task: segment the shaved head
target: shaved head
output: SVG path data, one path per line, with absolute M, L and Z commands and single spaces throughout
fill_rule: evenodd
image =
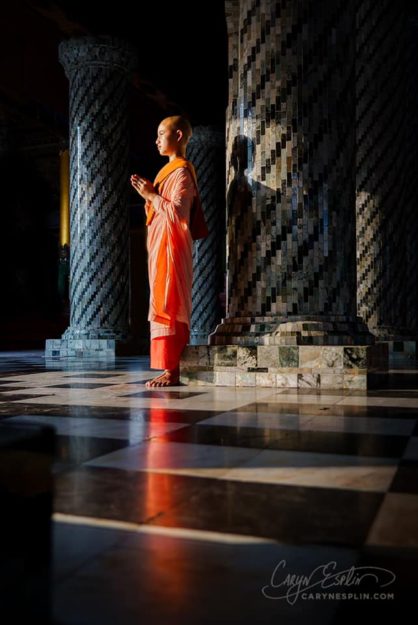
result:
M 175 130 L 179 130 L 182 132 L 183 138 L 184 143 L 187 144 L 192 135 L 192 129 L 191 125 L 187 119 L 181 116 L 176 115 L 174 116 L 170 116 L 162 120 L 161 124 L 168 125 L 171 129 Z

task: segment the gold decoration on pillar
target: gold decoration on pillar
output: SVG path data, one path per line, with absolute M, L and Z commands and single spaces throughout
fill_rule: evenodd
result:
M 70 221 L 69 198 L 69 149 L 60 150 L 60 246 L 69 245 L 70 241 Z

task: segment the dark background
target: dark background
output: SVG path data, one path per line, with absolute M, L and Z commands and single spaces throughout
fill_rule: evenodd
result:
M 209 3 L 134 3 L 122 0 L 106 6 L 79 0 L 33 1 L 19 0 L 2 5 L 0 16 L 0 174 L 1 196 L 0 227 L 0 270 L 1 292 L 0 321 L 0 349 L 43 347 L 44 338 L 58 338 L 68 325 L 68 309 L 58 297 L 59 205 L 59 150 L 68 146 L 68 81 L 58 60 L 58 44 L 64 39 L 76 36 L 110 34 L 130 41 L 138 52 L 138 67 L 132 78 L 130 93 L 130 123 L 131 169 L 152 179 L 163 161 L 155 149 L 156 126 L 164 116 L 179 113 L 187 115 L 193 125 L 212 125 L 224 129 L 227 98 L 227 45 L 223 0 L 213 0 Z M 139 252 L 132 260 L 133 278 L 146 275 L 142 239 L 143 210 L 137 195 L 130 192 L 131 242 Z M 136 311 L 136 324 L 144 322 L 145 296 Z

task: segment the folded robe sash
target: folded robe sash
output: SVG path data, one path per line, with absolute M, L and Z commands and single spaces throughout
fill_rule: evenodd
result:
M 196 189 L 196 195 L 193 202 L 190 213 L 190 222 L 189 227 L 191 236 L 193 240 L 198 240 L 207 237 L 209 233 L 202 207 L 198 190 L 196 173 L 193 164 L 189 161 L 181 157 L 177 157 L 172 161 L 167 163 L 158 173 L 153 184 L 157 189 L 161 182 L 172 172 L 179 168 L 187 168 L 191 173 Z M 146 214 L 147 216 L 146 223 L 147 227 L 151 222 L 155 214 L 155 210 L 150 202 L 146 202 Z

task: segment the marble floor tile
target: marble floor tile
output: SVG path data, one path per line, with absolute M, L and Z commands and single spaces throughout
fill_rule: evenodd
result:
M 408 407 L 418 409 L 418 399 L 397 397 L 390 398 L 382 397 L 346 397 L 338 402 L 343 405 L 364 405 L 371 406 L 404 407 Z
M 144 382 L 153 376 L 147 358 L 116 358 L 111 362 L 45 361 L 41 352 L 0 355 L 0 416 L 2 423 L 35 421 L 55 426 L 58 433 L 54 469 L 54 625 L 124 625 L 180 623 L 184 625 L 263 625 L 321 623 L 325 625 L 351 625 L 370 612 L 370 622 L 389 617 L 399 619 L 398 601 L 298 601 L 294 604 L 264 595 L 262 589 L 278 590 L 271 577 L 282 560 L 289 574 L 309 575 L 313 568 L 336 562 L 339 567 L 380 566 L 396 573 L 395 595 L 401 602 L 414 599 L 418 564 L 417 502 L 418 428 L 418 370 L 388 372 L 382 388 L 336 390 L 178 386 L 167 389 L 145 389 Z M 373 591 L 369 577 L 360 590 Z
M 418 548 L 418 494 L 396 493 L 390 492 L 385 495 L 383 502 L 380 507 L 376 518 L 370 530 L 367 540 L 367 545 L 380 545 L 396 547 L 403 547 Z
M 359 545 L 364 541 L 382 499 L 382 494 L 377 492 L 362 492 L 355 490 L 307 487 L 293 485 L 249 482 L 221 479 L 208 480 L 208 487 L 202 487 L 191 496 L 185 499 L 178 505 L 167 510 L 164 514 L 149 521 L 151 525 L 200 529 L 208 529 L 212 531 L 240 533 L 275 539 L 284 543 L 335 544 L 349 546 Z M 355 510 L 355 514 L 347 514 L 347 510 Z
M 393 479 L 390 489 L 391 492 L 398 492 L 418 494 L 418 463 L 415 461 L 402 460 L 399 465 L 396 473 Z
M 4 403 L 9 402 L 28 401 L 36 403 L 38 402 L 42 403 L 44 399 L 48 398 L 53 400 L 54 398 L 49 395 L 45 389 L 41 392 L 35 388 L 35 391 L 30 393 L 21 392 L 21 393 L 13 391 L 0 393 L 0 402 Z
M 353 405 L 345 405 L 340 403 L 331 405 L 322 405 L 291 404 L 285 403 L 281 404 L 277 404 L 265 401 L 258 401 L 244 405 L 235 410 L 239 412 L 248 412 L 255 415 L 268 413 L 280 415 L 297 415 L 320 416 L 324 415 L 335 416 L 392 418 L 411 418 L 418 419 L 418 409 L 409 407 L 385 406 Z
M 406 460 L 411 460 L 418 461 L 418 437 L 416 436 L 412 436 L 408 442 L 403 455 L 403 459 Z
M 119 408 L 127 407 L 133 410 L 143 408 L 162 409 L 203 410 L 210 411 L 214 413 L 234 409 L 246 404 L 244 400 L 240 401 L 236 400 L 214 401 L 210 399 L 199 400 L 199 398 L 185 399 L 181 400 L 169 399 L 117 397 L 112 393 L 107 393 L 107 389 L 97 391 L 91 390 L 87 392 L 81 389 L 61 389 L 62 393 L 48 396 L 38 397 L 29 396 L 25 401 L 25 396 L 21 395 L 21 403 L 30 403 L 34 405 L 60 405 L 85 406 L 100 407 L 98 406 Z M 16 404 L 20 400 L 16 398 Z
M 377 588 L 376 579 L 371 576 L 363 578 L 359 590 L 363 593 L 368 593 L 371 597 L 378 590 L 378 601 L 343 601 L 338 607 L 335 621 L 335 625 L 349 625 L 357 621 L 359 617 L 370 619 L 373 623 L 376 619 L 385 623 L 389 618 L 393 623 L 397 620 L 399 612 L 406 603 L 415 603 L 416 589 L 416 573 L 418 562 L 418 550 L 409 548 L 396 548 L 380 546 L 367 545 L 360 550 L 358 559 L 354 565 L 357 570 L 363 570 L 359 567 L 373 567 L 385 585 L 379 583 Z M 394 582 L 390 581 L 392 576 L 395 576 Z
M 108 418 L 115 420 L 149 421 L 153 423 L 162 422 L 160 423 L 172 422 L 177 423 L 182 422 L 190 424 L 194 423 L 213 415 L 215 411 L 201 410 L 181 410 L 164 407 L 165 408 L 135 408 L 128 406 L 115 407 L 113 406 L 92 406 L 80 404 L 70 405 L 72 404 L 41 404 L 37 405 L 22 403 L 11 403 L 0 403 L 0 417 L 5 418 L 13 415 L 18 416 L 23 414 L 38 415 L 45 415 L 76 418 L 98 418 L 96 419 Z
M 371 434 L 358 434 L 349 432 L 317 431 L 313 428 L 309 430 L 273 429 L 265 428 L 212 426 L 208 425 L 201 428 L 199 424 L 195 426 L 186 427 L 174 432 L 168 432 L 160 436 L 159 440 L 170 442 L 209 444 L 221 446 L 229 445 L 237 447 L 254 447 L 274 449 L 352 455 L 398 458 L 402 456 L 408 440 L 407 436 L 382 436 Z
M 229 447 L 217 447 L 209 445 L 200 445 L 151 441 L 119 450 L 113 453 L 107 454 L 86 462 L 86 466 L 117 468 L 132 471 L 148 471 L 200 476 L 219 477 L 230 468 L 241 464 L 257 455 L 260 451 L 252 449 Z
M 329 394 L 325 391 L 322 393 L 318 393 L 317 390 L 314 394 L 308 393 L 310 394 L 299 393 L 295 394 L 291 393 L 277 393 L 269 398 L 270 403 L 286 403 L 293 404 L 291 403 L 317 405 L 328 404 L 332 405 L 338 403 L 346 397 L 346 395 L 341 393 L 337 395 Z
M 123 395 L 125 397 L 153 398 L 164 399 L 179 399 L 181 400 L 193 397 L 205 395 L 205 393 L 194 392 L 190 392 L 186 390 L 149 390 L 136 392 L 132 393 L 132 389 L 130 389 L 131 393 Z
M 259 412 L 255 414 L 237 411 L 231 411 L 210 417 L 199 424 L 204 425 L 213 425 L 234 427 L 238 428 L 245 427 L 275 429 L 285 429 L 303 431 L 323 431 L 380 434 L 407 436 L 411 434 L 417 422 L 415 418 L 407 419 L 390 419 L 359 417 L 355 418 L 328 415 L 324 414 L 320 416 L 303 415 L 288 415 L 265 413 Z
M 55 478 L 56 490 L 54 502 L 54 512 L 63 514 L 133 523 L 146 523 L 153 519 L 158 519 L 172 508 L 198 494 L 202 488 L 213 489 L 213 480 L 153 472 L 125 470 L 85 466 L 57 474 Z
M 98 456 L 104 455 L 126 447 L 126 441 L 119 439 L 100 438 L 88 436 L 67 436 L 57 435 L 55 439 L 55 455 L 53 468 L 55 472 L 64 471 L 79 465 Z
M 32 422 L 53 426 L 59 435 L 78 436 L 101 438 L 120 439 L 128 441 L 131 445 L 145 440 L 185 426 L 186 424 L 170 422 L 172 423 L 159 422 L 153 423 L 144 419 L 140 420 L 126 420 L 126 421 L 101 418 L 84 418 L 41 415 L 21 415 L 7 419 L 7 422 L 17 422 L 19 423 Z
M 397 462 L 391 458 L 377 458 L 316 453 L 269 450 L 263 450 L 255 458 L 248 460 L 245 464 L 231 469 L 222 475 L 220 479 L 276 484 L 283 484 L 309 487 L 351 490 L 370 492 L 386 492 L 396 472 Z
M 48 385 L 48 389 L 102 389 L 108 386 L 109 382 L 87 382 L 73 381 L 66 384 L 56 384 L 56 383 Z
M 306 578 L 329 562 L 336 562 L 339 570 L 343 571 L 354 565 L 358 556 L 353 550 L 329 546 L 286 546 L 271 542 L 260 544 L 227 544 L 126 531 L 120 542 L 110 544 L 87 562 L 80 561 L 80 567 L 73 576 L 64 580 L 56 580 L 54 596 L 54 618 L 68 625 L 116 625 L 137 625 L 144 622 L 154 625 L 177 623 L 184 625 L 214 625 L 218 623 L 236 625 L 271 625 L 278 622 L 300 625 L 310 622 L 320 622 L 324 625 L 332 625 L 338 606 L 335 601 L 305 601 L 283 591 L 281 600 L 276 598 L 279 593 L 269 594 L 273 574 L 279 563 L 284 563 L 284 573 Z M 85 528 L 78 526 L 70 530 L 58 530 L 64 533 L 70 532 L 76 544 L 86 540 Z
M 108 527 L 96 527 L 55 521 L 52 524 L 52 540 L 53 568 L 54 582 L 57 583 L 74 573 L 81 567 L 103 552 L 107 549 L 123 541 L 124 537 L 123 533 L 114 528 Z

